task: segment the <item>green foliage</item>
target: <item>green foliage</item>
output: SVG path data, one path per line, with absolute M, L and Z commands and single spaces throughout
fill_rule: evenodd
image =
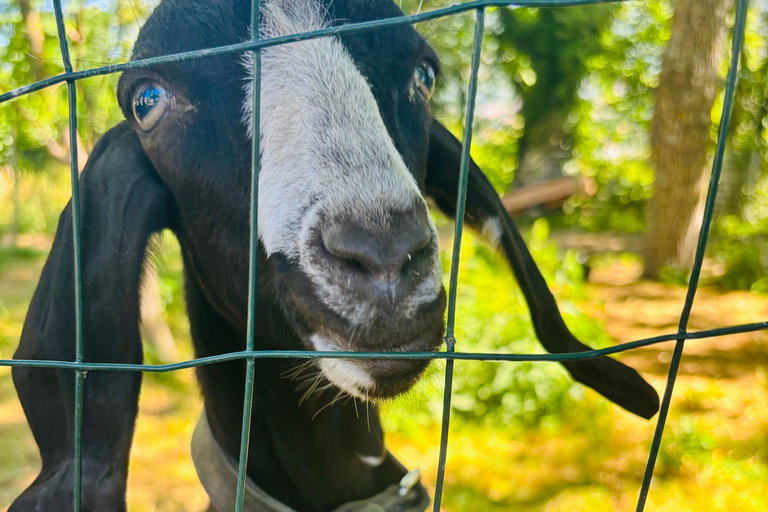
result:
M 760 288 L 765 286 L 766 271 L 762 261 L 760 246 L 753 242 L 736 239 L 724 239 L 715 248 L 715 258 L 725 265 L 725 271 L 719 279 L 719 283 L 726 289 L 743 290 L 753 289 L 757 291 L 765 291 Z
M 509 363 L 497 364 L 462 362 L 456 365 L 454 384 L 453 405 L 457 421 L 497 428 L 504 425 L 557 427 L 562 421 L 561 411 L 570 409 L 584 398 L 583 388 L 573 383 L 561 365 L 545 363 Z M 544 353 L 533 331 L 527 306 L 508 266 L 500 256 L 468 235 L 462 242 L 456 331 L 457 351 L 478 352 Z M 585 299 L 583 270 L 574 251 L 569 251 L 562 259 L 555 245 L 548 241 L 549 227 L 546 220 L 536 220 L 526 240 L 548 283 L 554 290 L 566 322 L 577 336 L 598 347 L 610 345 L 610 340 L 598 323 L 579 311 L 578 302 Z M 426 381 L 417 385 L 417 389 L 390 409 L 387 416 L 388 424 L 407 429 L 415 420 L 419 425 L 437 421 L 441 412 L 439 400 L 422 401 L 423 396 L 439 386 L 445 364 L 433 364 Z M 450 253 L 443 252 L 444 283 L 449 281 Z
M 33 262 L 45 256 L 47 252 L 28 247 L 11 247 L 13 246 L 4 247 L 0 246 L 0 272 L 8 264 L 12 262 L 16 262 L 20 263 L 25 262 Z
M 560 136 L 560 132 L 571 133 L 573 126 L 568 117 L 576 104 L 581 83 L 588 70 L 585 64 L 593 56 L 601 51 L 598 36 L 615 9 L 615 5 L 603 5 L 575 8 L 498 10 L 500 30 L 493 35 L 498 41 L 496 59 L 522 100 L 521 114 L 525 123 L 525 129 L 519 141 L 520 146 L 524 151 L 544 144 L 547 139 Z M 571 141 L 567 137 L 560 142 L 560 150 L 570 149 Z
M 35 173 L 68 160 L 68 127 L 67 89 L 65 85 L 59 85 L 0 105 L 0 165 L 15 161 L 22 170 Z M 53 12 L 41 2 L 32 0 L 33 16 L 40 12 L 40 29 L 33 23 L 32 29 L 23 21 L 18 2 L 5 2 L 0 5 L 0 93 L 61 73 L 63 68 Z M 65 24 L 74 68 L 81 69 L 127 60 L 131 42 L 138 28 L 138 16 L 143 14 L 144 1 L 137 6 L 138 12 L 134 12 L 129 4 L 121 1 L 110 4 L 110 10 L 104 10 L 106 4 L 83 0 L 67 4 Z M 77 82 L 78 118 L 78 133 L 84 147 L 89 151 L 104 132 L 123 118 L 114 95 L 119 75 L 106 75 Z M 39 49 L 32 50 L 30 38 L 41 37 L 43 44 Z
M 664 266 L 660 271 L 658 280 L 663 283 L 672 284 L 682 286 L 686 285 L 688 283 L 690 275 L 690 270 L 682 266 L 673 265 L 675 266 Z
M 652 91 L 658 82 L 662 52 L 669 37 L 672 9 L 670 2 L 659 0 L 647 2 L 634 2 L 623 4 L 614 17 L 608 30 L 603 31 L 599 39 L 604 50 L 586 60 L 589 74 L 580 92 L 580 102 L 572 114 L 576 128 L 574 159 L 565 167 L 568 174 L 592 178 L 596 185 L 596 194 L 590 197 L 578 196 L 571 199 L 565 208 L 572 216 L 572 221 L 591 230 L 643 231 L 645 224 L 644 208 L 652 193 L 654 173 L 650 160 L 649 132 L 654 100 Z
M 486 17 L 473 141 L 473 155 L 499 192 L 506 190 L 514 179 L 519 158 L 523 152 L 542 147 L 549 149 L 554 132 L 564 139 L 554 148 L 559 158 L 570 153 L 573 126 L 568 117 L 577 99 L 577 92 L 587 71 L 585 60 L 601 48 L 596 38 L 616 8 L 611 5 L 584 8 L 536 9 L 529 8 L 489 10 Z M 474 15 L 468 14 L 438 20 L 418 27 L 435 48 L 441 60 L 442 74 L 434 104 L 438 118 L 456 133 L 462 132 L 466 90 L 474 29 Z M 420 8 L 439 8 L 452 3 L 448 0 L 406 1 L 401 5 L 406 12 L 415 12 Z
M 649 162 L 650 152 L 648 134 L 653 106 L 652 90 L 657 83 L 661 57 L 669 32 L 672 7 L 669 1 L 654 0 L 646 2 L 558 9 L 497 9 L 488 12 L 479 79 L 478 105 L 474 127 L 473 155 L 499 191 L 507 190 L 513 181 L 521 154 L 538 146 L 556 154 L 553 158 L 565 158 L 564 171 L 568 174 L 592 179 L 597 187 L 595 196 L 576 196 L 565 206 L 572 222 L 593 230 L 641 231 L 645 224 L 644 207 L 651 195 L 654 174 Z M 435 103 L 437 114 L 456 133 L 461 133 L 474 21 L 471 15 L 440 20 L 421 29 L 437 49 L 442 61 L 443 74 Z M 424 8 L 442 7 L 449 1 L 424 2 Z M 404 2 L 404 8 L 414 13 L 420 2 Z M 550 147 L 553 138 L 557 138 L 558 147 Z
M 717 237 L 716 241 L 712 246 L 711 252 L 714 259 L 724 267 L 724 271 L 715 281 L 725 289 L 748 290 L 758 293 L 768 293 L 768 261 L 766 263 L 765 230 L 768 225 L 768 219 L 758 222 L 749 222 L 746 218 L 755 217 L 754 209 L 761 207 L 753 202 L 752 208 L 747 208 L 740 213 L 723 215 L 718 219 L 713 229 Z
M 628 2 L 617 6 L 564 9 L 501 9 L 488 11 L 480 74 L 473 154 L 498 191 L 506 191 L 514 179 L 518 162 L 534 127 L 548 118 L 547 133 L 552 136 L 565 132 L 565 153 L 572 149 L 572 156 L 564 165 L 565 174 L 591 179 L 597 193 L 572 197 L 565 206 L 569 222 L 591 230 L 637 232 L 644 230 L 646 205 L 652 196 L 655 174 L 650 159 L 649 131 L 663 51 L 670 34 L 673 4 L 670 0 L 652 0 L 645 2 Z M 729 160 L 724 171 L 724 181 L 736 181 L 734 199 L 723 198 L 737 207 L 719 209 L 720 214 L 736 214 L 757 227 L 753 232 L 765 233 L 768 226 L 768 183 L 766 179 L 766 73 L 766 23 L 761 4 L 749 11 L 743 68 L 729 141 Z M 473 16 L 466 14 L 419 27 L 436 47 L 443 63 L 443 77 L 435 102 L 438 115 L 456 133 L 462 133 L 463 113 L 474 22 Z M 449 1 L 404 1 L 405 11 L 442 7 Z M 717 132 L 721 99 L 713 106 L 712 142 Z M 724 77 L 729 60 L 725 58 L 720 73 Z M 750 152 L 756 152 L 758 161 L 749 163 Z
M 183 265 L 180 246 L 174 235 L 169 231 L 165 231 L 156 237 L 153 252 L 153 260 L 156 266 L 160 284 L 160 292 L 164 311 L 171 317 L 185 314 L 186 310 L 183 282 Z
M 70 179 L 68 169 L 58 164 L 52 164 L 46 169 L 42 169 L 37 172 L 21 172 L 18 185 L 19 189 L 19 234 L 44 234 L 50 236 L 54 235 L 60 214 L 70 196 Z M 11 231 L 15 217 L 13 196 L 14 176 L 0 169 L 0 234 Z

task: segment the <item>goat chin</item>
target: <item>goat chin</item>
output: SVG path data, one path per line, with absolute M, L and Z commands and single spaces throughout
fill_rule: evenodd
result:
M 320 369 L 325 377 L 342 391 L 347 393 L 351 396 L 364 400 L 373 400 L 375 397 L 373 393 L 376 387 L 376 383 L 372 376 L 368 374 L 362 366 L 351 360 L 331 359 L 321 359 L 319 362 Z
M 324 376 L 328 380 L 342 391 L 358 399 L 373 402 L 395 397 L 408 391 L 419 379 L 428 365 L 428 361 L 418 360 L 380 360 L 376 361 L 322 358 L 317 362 Z M 338 345 L 319 335 L 315 334 L 309 338 L 316 351 L 331 352 L 341 351 Z M 377 371 L 371 371 L 374 367 Z

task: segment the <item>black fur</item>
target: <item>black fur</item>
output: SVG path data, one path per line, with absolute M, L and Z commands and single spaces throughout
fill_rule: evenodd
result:
M 250 142 L 240 121 L 244 72 L 239 55 L 228 55 L 125 72 L 117 94 L 127 119 L 104 135 L 89 159 L 81 180 L 85 319 L 85 361 L 141 363 L 139 320 L 139 281 L 150 234 L 170 228 L 180 240 L 185 271 L 187 308 L 197 357 L 243 350 L 247 314 Z M 323 512 L 349 501 L 372 496 L 401 478 L 405 470 L 391 455 L 377 468 L 363 464 L 358 456 L 382 453 L 383 437 L 375 406 L 359 417 L 352 402 L 322 409 L 336 393 L 332 390 L 310 396 L 300 405 L 295 383 L 280 376 L 294 361 L 257 360 L 250 444 L 248 475 L 272 496 L 297 510 Z M 341 37 L 342 41 L 371 86 L 389 134 L 420 187 L 450 216 L 455 212 L 460 145 L 427 111 L 405 100 L 414 66 L 423 59 L 436 60 L 431 49 L 409 25 Z M 128 457 L 137 409 L 141 374 L 93 371 L 85 378 L 83 452 L 83 511 L 124 510 Z M 72 510 L 74 373 L 68 371 L 15 368 L 13 378 L 42 456 L 43 466 L 38 478 L 12 505 L 10 511 Z M 259 251 L 257 324 L 257 349 L 306 349 L 300 335 L 322 324 L 344 333 L 349 327 L 323 304 L 294 261 Z M 234 43 L 248 39 L 250 0 L 163 0 L 141 31 L 133 55 L 135 59 Z M 61 217 L 56 239 L 30 307 L 16 358 L 72 360 L 74 351 L 71 209 L 68 205 Z M 552 353 L 587 349 L 565 327 L 554 300 L 507 213 L 480 170 L 471 165 L 466 219 L 477 228 L 489 217 L 499 217 L 504 230 L 501 243 L 528 301 L 540 341 Z M 202 367 L 197 370 L 213 435 L 231 456 L 238 458 L 245 364 L 241 361 Z M 658 410 L 657 393 L 633 370 L 609 358 L 565 365 L 573 376 L 630 411 L 647 418 Z M 137 129 L 129 106 L 134 88 L 149 79 L 171 91 L 179 104 L 169 113 L 162 131 L 149 135 Z M 384 324 L 358 346 L 359 350 L 391 349 L 398 336 L 407 339 L 414 331 L 440 341 L 446 297 L 442 294 L 395 334 Z M 391 0 L 335 0 L 326 6 L 337 24 L 401 15 Z M 408 377 L 393 380 L 385 395 L 403 391 L 426 365 L 417 362 L 408 367 Z

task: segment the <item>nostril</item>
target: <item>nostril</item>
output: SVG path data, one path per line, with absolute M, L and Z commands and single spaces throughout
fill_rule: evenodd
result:
M 368 266 L 360 260 L 353 257 L 344 257 L 340 260 L 346 268 L 357 273 L 368 274 L 371 272 L 369 266 Z
M 420 222 L 413 221 L 392 226 L 383 233 L 369 231 L 359 226 L 342 223 L 330 226 L 322 234 L 322 243 L 329 256 L 350 273 L 369 275 L 378 281 L 392 284 L 418 267 L 422 267 L 425 259 L 430 257 L 432 250 L 433 233 L 429 227 Z M 414 274 L 419 275 L 417 270 Z
M 328 253 L 336 259 L 347 269 L 357 273 L 374 273 L 383 263 L 379 255 L 375 242 L 369 235 L 359 228 L 353 227 L 346 229 L 342 229 L 338 226 L 333 226 L 323 236 L 323 244 Z
M 405 268 L 414 264 L 420 261 L 431 253 L 432 232 L 427 227 L 426 229 L 414 230 L 410 236 L 403 236 L 404 240 L 399 249 L 404 255 L 399 263 L 401 269 L 401 273 L 405 271 Z
M 432 257 L 432 251 L 431 236 L 423 245 L 414 251 L 407 253 L 407 258 L 403 263 L 400 270 L 400 275 L 405 275 L 409 273 L 412 273 L 419 277 L 420 275 L 419 267 L 420 269 L 422 262 Z

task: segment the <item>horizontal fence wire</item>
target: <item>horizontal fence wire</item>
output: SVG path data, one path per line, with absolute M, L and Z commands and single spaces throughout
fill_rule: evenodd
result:
M 737 0 L 730 62 L 716 149 L 694 264 L 677 332 L 616 345 L 603 349 L 561 354 L 459 353 L 455 351 L 455 324 L 460 246 L 463 230 L 467 178 L 479 65 L 486 9 L 492 7 L 556 7 L 575 6 L 624 1 L 620 0 L 530 0 L 511 3 L 503 0 L 478 0 L 414 15 L 347 24 L 281 37 L 260 39 L 258 30 L 253 30 L 251 39 L 246 42 L 76 71 L 72 67 L 67 44 L 61 0 L 52 0 L 65 73 L 21 87 L 0 95 L 0 104 L 66 81 L 68 88 L 69 128 L 70 132 L 76 329 L 74 361 L 42 360 L 0 360 L 0 367 L 57 368 L 74 370 L 76 376 L 75 397 L 75 459 L 73 497 L 74 510 L 79 511 L 81 502 L 82 429 L 83 379 L 86 371 L 116 371 L 160 373 L 237 360 L 246 360 L 246 373 L 236 503 L 236 512 L 242 512 L 247 465 L 255 360 L 291 358 L 302 359 L 446 359 L 444 401 L 434 511 L 439 512 L 443 493 L 451 404 L 451 392 L 454 360 L 465 360 L 493 362 L 563 362 L 593 359 L 670 341 L 676 342 L 661 406 L 637 503 L 637 512 L 644 509 L 669 409 L 685 341 L 709 338 L 768 329 L 768 322 L 751 323 L 689 333 L 687 326 L 698 284 L 712 218 L 738 76 L 738 68 L 743 45 L 748 0 Z M 340 352 L 255 350 L 254 320 L 255 316 L 258 236 L 257 218 L 258 206 L 259 108 L 261 80 L 261 49 L 283 44 L 367 31 L 399 25 L 419 23 L 470 11 L 477 13 L 468 90 L 449 291 L 445 352 Z M 159 365 L 84 362 L 83 357 L 80 210 L 77 158 L 76 80 L 169 63 L 247 51 L 253 52 L 253 134 L 252 141 L 248 323 L 245 350 L 176 363 Z M 259 27 L 259 0 L 252 0 L 251 27 Z
M 629 351 L 679 339 L 696 340 L 753 332 L 768 329 L 768 322 L 758 322 L 695 332 L 668 334 L 615 345 L 607 348 L 578 352 L 555 354 L 531 354 L 464 352 L 390 352 L 298 351 L 262 350 L 253 352 L 241 351 L 194 359 L 177 363 L 162 364 L 96 363 L 48 360 L 15 359 L 9 360 L 0 360 L 0 367 L 26 367 L 72 369 L 79 369 L 91 371 L 129 371 L 149 373 L 164 373 L 230 361 L 252 358 L 257 359 L 316 359 L 427 360 L 457 360 L 499 362 L 564 362 L 588 360 Z

